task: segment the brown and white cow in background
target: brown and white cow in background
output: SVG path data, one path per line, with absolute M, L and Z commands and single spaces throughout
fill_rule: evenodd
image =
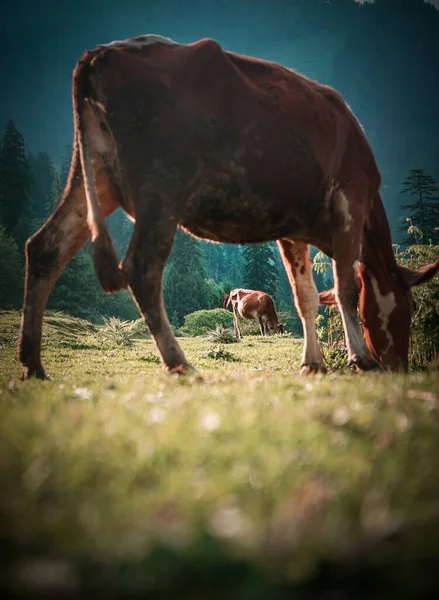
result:
M 274 303 L 272 297 L 264 292 L 246 289 L 232 289 L 230 293 L 224 295 L 223 306 L 226 309 L 231 302 L 232 306 L 234 319 L 234 330 L 237 338 L 242 338 L 242 333 L 240 327 L 240 319 L 257 319 L 262 337 L 276 333 L 284 333 L 284 326 L 279 321 L 274 307 Z
M 411 287 L 430 279 L 439 269 L 439 260 L 417 272 L 396 265 L 388 222 L 380 194 L 381 177 L 372 151 L 361 126 L 339 93 L 294 71 L 274 63 L 224 51 L 216 41 L 208 39 L 182 45 L 167 38 L 146 35 L 97 47 L 84 55 L 73 72 L 74 144 L 69 177 L 61 202 L 46 223 L 27 241 L 25 295 L 18 351 L 23 368 L 22 378 L 46 376 L 40 360 L 42 319 L 49 295 L 62 268 L 90 238 L 96 274 L 104 290 L 109 293 L 129 287 L 156 343 L 166 371 L 183 373 L 190 367 L 169 325 L 162 297 L 163 272 L 178 226 L 198 237 L 224 243 L 248 244 L 277 240 L 304 329 L 305 342 L 302 363 L 306 372 L 326 369 L 317 341 L 315 322 L 319 301 L 310 266 L 308 244 L 313 244 L 333 259 L 335 289 L 319 300 L 337 303 L 341 314 L 350 364 L 362 370 L 381 368 L 407 371 L 410 328 L 413 306 Z M 104 218 L 121 206 L 136 224 L 124 261 L 120 265 Z M 356 314 L 359 302 L 361 325 Z

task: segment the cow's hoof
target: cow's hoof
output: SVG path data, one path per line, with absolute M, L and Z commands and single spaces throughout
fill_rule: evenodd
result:
M 181 364 L 171 368 L 165 368 L 165 371 L 169 374 L 173 375 L 177 377 L 183 377 L 198 381 L 203 381 L 202 377 L 199 373 L 192 365 L 188 364 Z
M 185 364 L 180 364 L 173 367 L 170 367 L 164 366 L 164 369 L 168 374 L 180 376 L 187 375 L 190 371 L 191 369 L 189 365 Z
M 309 375 L 319 373 L 327 373 L 327 370 L 325 366 L 321 364 L 317 363 L 305 363 L 301 365 L 300 370 L 300 374 L 303 375 Z
M 44 368 L 40 366 L 36 368 L 27 366 L 23 366 L 22 371 L 20 378 L 23 381 L 27 380 L 33 377 L 42 380 L 48 380 L 49 378 L 45 372 Z
M 348 361 L 348 367 L 352 368 L 356 372 L 367 371 L 371 371 L 384 372 L 384 369 L 380 363 L 371 357 L 362 357 L 355 355 Z

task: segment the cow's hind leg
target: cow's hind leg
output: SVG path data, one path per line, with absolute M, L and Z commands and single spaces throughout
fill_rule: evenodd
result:
M 81 248 L 91 233 L 87 224 L 87 205 L 78 161 L 74 174 L 69 183 L 63 199 L 54 212 L 38 231 L 27 240 L 25 249 L 26 263 L 24 303 L 19 337 L 17 357 L 22 364 L 22 380 L 33 376 L 44 379 L 46 375 L 41 363 L 41 342 L 43 314 L 51 291 L 63 267 Z M 106 216 L 117 206 L 109 202 L 101 208 Z
M 23 366 L 22 373 L 22 380 L 34 375 L 39 378 L 46 378 L 45 372 L 42 366 L 40 354 L 41 350 L 42 320 L 48 298 L 60 271 L 67 262 L 84 244 L 89 234 L 86 218 L 87 210 L 84 194 L 77 187 L 74 193 L 66 198 L 38 231 L 27 240 L 25 248 L 26 264 L 24 301 L 17 355 Z
M 326 373 L 326 366 L 318 344 L 316 325 L 316 318 L 319 305 L 318 294 L 312 274 L 309 256 L 308 245 L 301 242 L 294 242 L 287 240 L 279 240 L 278 244 L 283 262 L 288 276 L 293 293 L 297 310 L 303 326 L 304 344 L 301 366 L 302 373 L 309 373 L 321 371 Z
M 136 221 L 130 245 L 123 263 L 123 271 L 127 274 L 130 288 L 136 303 L 154 339 L 162 360 L 164 370 L 170 373 L 184 374 L 192 368 L 187 361 L 174 335 L 166 313 L 163 298 L 163 274 L 165 265 L 171 249 L 177 224 L 167 216 L 161 214 L 162 201 L 150 202 L 147 214 L 136 214 Z
M 380 364 L 374 359 L 366 345 L 359 320 L 358 311 L 359 292 L 357 277 L 358 262 L 361 252 L 361 234 L 363 227 L 363 221 L 354 214 L 349 214 L 349 207 L 361 207 L 361 203 L 353 201 L 349 202 L 343 191 L 339 190 L 334 196 L 335 213 L 339 218 L 338 224 L 333 235 L 333 261 L 335 298 L 341 315 L 348 354 L 348 364 L 358 370 L 381 369 Z M 355 194 L 352 190 L 350 197 Z
M 233 306 L 233 311 L 234 331 L 235 335 L 237 339 L 242 339 L 242 333 L 240 327 L 240 318 L 237 307 L 236 308 L 234 304 Z

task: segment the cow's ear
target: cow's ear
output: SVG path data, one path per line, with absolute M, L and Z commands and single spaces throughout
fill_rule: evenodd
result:
M 399 275 L 403 282 L 406 286 L 408 288 L 422 284 L 428 281 L 435 276 L 435 275 L 439 270 L 439 258 L 435 262 L 424 266 L 418 270 L 414 270 L 398 265 L 398 271 Z
M 319 293 L 319 303 L 323 305 L 331 305 L 336 304 L 336 300 L 334 288 Z

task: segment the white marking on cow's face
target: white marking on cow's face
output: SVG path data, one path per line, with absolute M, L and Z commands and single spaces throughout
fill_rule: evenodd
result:
M 334 180 L 333 180 L 325 195 L 325 205 L 328 207 L 331 201 L 334 189 Z
M 392 336 L 388 330 L 388 324 L 390 315 L 396 307 L 395 294 L 390 291 L 387 295 L 382 295 L 379 289 L 378 282 L 376 278 L 372 276 L 371 279 L 372 288 L 379 311 L 378 316 L 381 322 L 381 326 L 380 328 L 385 334 L 389 343 L 383 352 L 384 355 L 392 346 L 394 342 Z
M 333 178 L 330 185 L 327 189 L 325 196 L 325 206 L 327 209 L 330 207 L 331 203 L 333 200 L 334 194 L 338 191 L 339 187 L 339 183 L 334 179 Z
M 102 45 L 108 48 L 120 46 L 124 46 L 136 48 L 140 48 L 156 43 L 160 43 L 169 45 L 173 45 L 178 43 L 167 37 L 162 36 L 153 34 L 147 34 L 145 35 L 139 36 L 136 38 L 130 38 L 123 40 L 119 40 L 108 43 Z
M 354 276 L 357 280 L 358 273 L 359 261 L 357 260 L 353 263 Z
M 339 213 L 343 217 L 345 225 L 344 230 L 346 233 L 350 229 L 352 221 L 352 216 L 349 211 L 349 203 L 348 199 L 343 190 L 339 190 L 336 195 L 337 199 L 337 208 Z

